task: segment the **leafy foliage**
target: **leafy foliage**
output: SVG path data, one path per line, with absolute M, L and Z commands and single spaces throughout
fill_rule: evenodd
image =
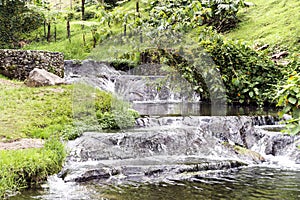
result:
M 24 1 L 16 0 L 12 1 L 4 1 L 0 7 L 0 19 L 1 23 L 0 28 L 0 48 L 11 47 L 16 47 L 20 39 L 22 39 L 22 35 L 29 32 L 34 30 L 41 26 L 43 21 L 43 14 L 34 11 L 27 8 Z
M 300 130 L 300 74 L 296 72 L 294 72 L 286 81 L 286 82 L 280 89 L 277 94 L 278 104 L 276 105 L 284 107 L 283 108 L 279 113 L 279 117 L 282 117 L 281 118 L 286 114 L 292 115 L 292 119 L 286 120 L 287 126 L 285 131 L 293 135 L 299 134 Z
M 74 86 L 73 101 L 73 113 L 75 129 L 65 133 L 65 137 L 69 139 L 74 138 L 81 135 L 85 131 L 98 131 L 104 129 L 118 129 L 130 127 L 134 125 L 136 116 L 135 112 L 132 112 L 129 103 L 126 103 L 116 98 L 111 94 L 100 90 L 88 85 L 84 83 L 78 83 Z
M 104 103 L 100 106 L 96 106 L 96 113 L 97 119 L 99 123 L 103 129 L 117 129 L 126 128 L 134 126 L 135 122 L 135 119 L 139 117 L 139 116 L 138 112 L 130 108 L 130 107 L 129 103 L 123 102 L 123 101 L 119 99 L 115 98 L 110 98 L 110 103 L 109 105 Z M 96 101 L 99 102 L 99 100 Z
M 228 99 L 233 103 L 252 103 L 261 105 L 264 103 L 272 103 L 272 97 L 271 93 L 275 90 L 275 86 L 279 80 L 281 80 L 283 76 L 281 70 L 283 69 L 279 66 L 276 66 L 265 54 L 254 50 L 245 43 L 239 41 L 227 39 L 211 30 L 203 31 L 200 37 L 200 45 L 204 48 L 206 52 L 210 54 L 213 60 L 219 68 L 222 78 L 227 90 Z
M 168 0 L 160 1 L 156 0 L 151 2 L 151 5 L 148 10 L 150 12 L 148 20 L 152 26 L 156 26 L 162 29 L 170 28 L 171 27 L 175 30 L 186 31 L 192 28 L 206 24 L 214 27 L 217 31 L 222 32 L 226 31 L 236 26 L 238 21 L 237 14 L 239 8 L 244 6 L 244 0 L 217 0 L 205 1 L 183 0 Z

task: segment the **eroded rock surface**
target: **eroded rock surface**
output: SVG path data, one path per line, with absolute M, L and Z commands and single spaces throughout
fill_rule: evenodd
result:
M 79 138 L 68 143 L 70 154 L 61 175 L 65 181 L 76 181 L 80 182 L 90 180 L 118 181 L 163 181 L 169 179 L 183 179 L 199 174 L 212 173 L 231 169 L 250 164 L 256 164 L 264 162 L 271 162 L 270 156 L 285 155 L 292 163 L 299 164 L 300 152 L 297 148 L 295 142 L 300 139 L 299 137 L 287 136 L 281 133 L 268 131 L 256 124 L 262 125 L 262 121 L 271 123 L 275 122 L 270 116 L 263 118 L 243 116 L 228 116 L 226 117 L 177 117 L 145 118 L 137 120 L 139 127 L 129 130 L 125 130 L 115 133 L 103 133 L 89 132 L 85 133 Z

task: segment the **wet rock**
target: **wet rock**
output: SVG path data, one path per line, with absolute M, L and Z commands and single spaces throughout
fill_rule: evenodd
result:
M 264 157 L 260 154 L 256 152 L 249 149 L 237 146 L 233 146 L 234 151 L 242 156 L 243 156 L 247 159 L 251 159 L 256 163 L 258 164 L 266 161 Z
M 154 180 L 158 181 L 174 179 L 182 179 L 195 176 L 200 173 L 205 174 L 214 171 L 227 170 L 250 164 L 258 164 L 263 162 L 270 163 L 270 156 L 284 156 L 293 163 L 299 163 L 300 159 L 300 152 L 297 148 L 297 140 L 300 144 L 300 136 L 290 136 L 277 132 L 271 132 L 265 129 L 267 126 L 256 126 L 258 120 L 254 117 L 246 116 L 228 116 L 224 117 L 173 117 L 151 118 L 138 119 L 139 128 L 128 130 L 122 130 L 116 133 L 95 133 L 91 132 L 85 133 L 79 138 L 68 143 L 70 154 L 67 159 L 67 163 L 78 163 L 64 166 L 64 170 L 68 172 L 64 180 L 73 181 L 83 181 L 93 179 L 115 180 L 150 181 Z M 88 162 L 96 163 L 87 167 L 84 163 L 90 163 Z M 267 123 L 269 118 L 265 117 L 262 120 Z
M 36 68 L 30 72 L 28 77 L 25 81 L 25 84 L 30 87 L 51 86 L 49 85 L 59 85 L 64 84 L 64 79 L 61 78 L 56 75 L 46 71 L 47 70 L 41 69 Z
M 111 177 L 112 176 L 119 174 L 118 170 L 112 167 L 109 168 L 104 165 L 100 163 L 90 162 L 84 162 L 80 163 L 67 163 L 70 164 L 66 167 L 60 172 L 58 176 L 64 180 L 66 182 L 84 182 L 96 179 L 98 180 L 101 179 L 107 179 Z
M 84 182 L 94 180 L 101 182 L 109 183 L 115 181 L 115 180 L 124 181 L 153 182 L 167 180 L 171 180 L 177 177 L 186 178 L 194 176 L 198 173 L 202 173 L 206 171 L 213 173 L 212 171 L 226 170 L 247 165 L 244 163 L 239 161 L 229 160 L 216 160 L 193 156 L 189 157 L 172 156 L 170 157 L 159 157 L 154 156 L 152 157 L 148 157 L 132 159 L 112 160 L 91 161 L 81 162 L 70 162 L 59 175 L 66 182 Z
M 85 60 L 81 62 L 71 61 L 65 61 L 65 75 L 67 83 L 82 81 L 100 89 L 116 94 L 126 100 L 132 102 L 137 101 L 146 102 L 159 100 L 162 101 L 166 101 L 170 100 L 175 101 L 181 101 L 190 99 L 189 95 L 182 93 L 187 93 L 188 86 L 186 81 L 184 82 L 178 77 L 171 77 L 157 74 L 153 75 L 145 74 L 147 75 L 136 75 L 117 70 L 110 66 L 110 64 L 106 62 L 98 62 L 91 60 Z M 177 83 L 181 84 L 180 88 L 184 88 L 184 91 L 178 91 Z M 199 100 L 199 96 L 194 95 L 198 102 Z M 174 81 L 168 80 L 172 78 Z

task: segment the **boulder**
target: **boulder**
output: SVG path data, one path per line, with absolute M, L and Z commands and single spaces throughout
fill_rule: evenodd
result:
M 25 80 L 25 84 L 30 87 L 36 87 L 45 86 L 56 85 L 65 84 L 64 79 L 63 79 L 58 76 L 43 69 L 34 68 L 31 72 L 30 71 L 28 78 Z

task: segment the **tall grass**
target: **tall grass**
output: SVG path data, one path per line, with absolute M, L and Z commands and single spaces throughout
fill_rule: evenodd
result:
M 0 167 L 1 171 L 0 178 L 0 197 L 1 199 L 13 194 L 18 191 L 25 188 L 32 187 L 36 186 L 47 178 L 47 176 L 56 173 L 60 170 L 64 160 L 66 153 L 64 149 L 64 145 L 56 139 L 52 138 L 47 141 L 44 148 L 40 149 L 11 150 L 0 150 Z

